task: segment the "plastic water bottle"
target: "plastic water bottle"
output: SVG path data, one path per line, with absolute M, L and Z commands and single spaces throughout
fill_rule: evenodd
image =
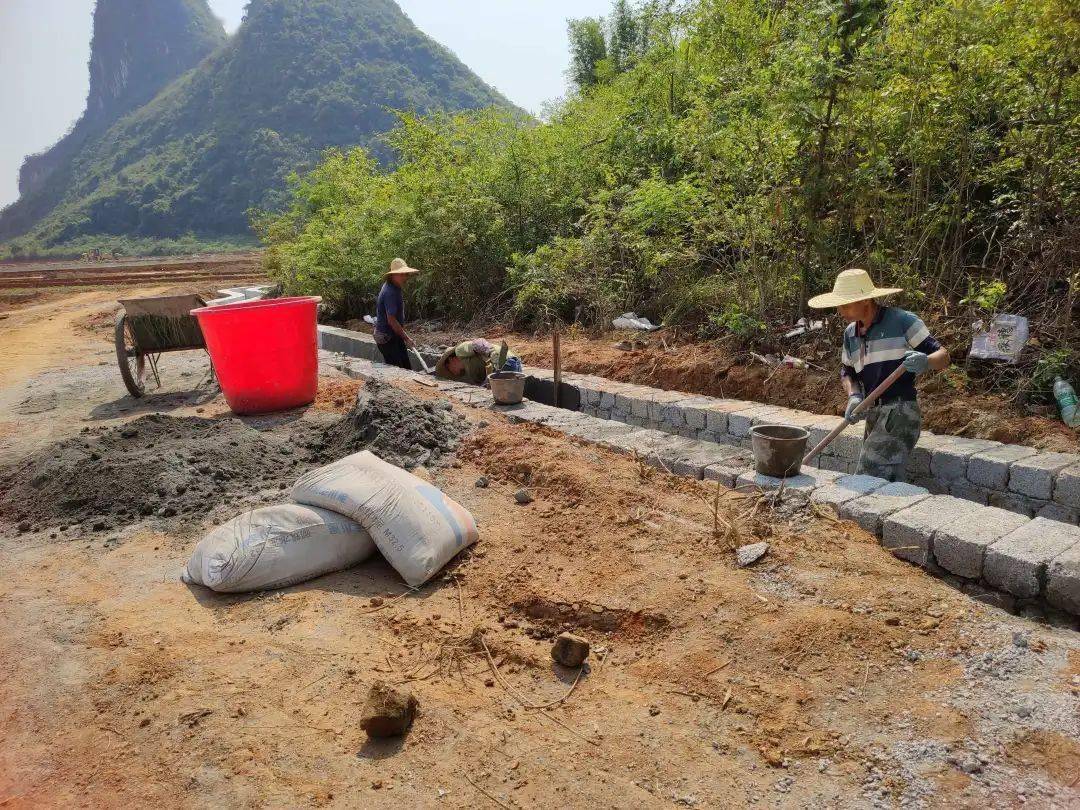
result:
M 1063 422 L 1070 427 L 1075 428 L 1080 427 L 1080 405 L 1075 391 L 1069 383 L 1059 376 L 1055 381 L 1053 388 L 1053 392 L 1061 413 Z

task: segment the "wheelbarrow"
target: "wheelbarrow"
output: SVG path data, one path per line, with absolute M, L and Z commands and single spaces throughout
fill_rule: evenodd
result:
M 157 387 L 161 386 L 158 362 L 162 353 L 193 350 L 207 350 L 201 329 L 195 317 L 190 314 L 191 310 L 206 307 L 205 299 L 195 294 L 119 300 L 124 310 L 117 314 L 115 325 L 115 347 L 121 377 L 129 393 L 136 398 L 146 395 L 148 379 L 151 375 Z M 214 373 L 212 361 L 210 367 L 211 379 Z

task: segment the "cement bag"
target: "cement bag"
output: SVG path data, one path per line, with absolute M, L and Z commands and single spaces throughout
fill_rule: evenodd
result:
M 349 517 L 369 531 L 378 549 L 408 584 L 415 587 L 427 581 L 459 552 L 478 539 L 478 530 L 470 513 L 430 484 L 397 467 L 383 461 L 367 450 L 308 473 L 297 481 L 292 490 L 292 498 L 298 502 L 333 510 Z
M 240 515 L 209 532 L 198 544 L 182 575 L 185 583 L 203 585 L 219 592 L 242 592 L 285 587 L 358 564 L 372 555 L 375 549 L 371 536 L 360 525 L 335 512 L 293 504 L 284 504 L 256 509 Z

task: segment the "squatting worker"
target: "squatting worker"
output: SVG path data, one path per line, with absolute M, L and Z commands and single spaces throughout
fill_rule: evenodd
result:
M 436 365 L 434 372 L 436 376 L 445 379 L 479 385 L 485 382 L 489 373 L 498 370 L 508 370 L 521 371 L 520 359 L 509 353 L 505 340 L 498 346 L 493 345 L 482 337 L 462 342 L 445 350 Z
M 864 398 L 901 365 L 910 373 L 901 376 L 877 402 L 855 421 L 866 418 L 864 440 L 857 472 L 895 481 L 904 480 L 908 458 L 920 435 L 922 418 L 916 397 L 915 376 L 927 371 L 944 369 L 950 362 L 950 355 L 931 334 L 921 319 L 911 312 L 878 303 L 878 299 L 902 291 L 898 288 L 876 288 L 865 269 L 848 269 L 838 275 L 832 292 L 811 298 L 809 305 L 815 308 L 836 308 L 847 324 L 841 349 L 842 383 L 848 396 L 845 416 L 849 418 Z
M 413 340 L 403 328 L 405 317 L 402 289 L 409 276 L 420 271 L 410 267 L 403 259 L 395 258 L 391 263 L 377 300 L 376 323 L 374 329 L 374 338 L 384 359 L 387 364 L 410 370 L 411 366 L 408 356 L 408 348 L 415 345 Z

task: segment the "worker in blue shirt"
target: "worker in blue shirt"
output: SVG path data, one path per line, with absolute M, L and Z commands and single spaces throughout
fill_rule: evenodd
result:
M 403 259 L 395 258 L 392 262 L 378 296 L 376 310 L 376 323 L 374 329 L 374 339 L 386 363 L 390 365 L 410 370 L 411 366 L 408 355 L 408 348 L 416 345 L 404 328 L 405 316 L 403 298 L 403 287 L 410 275 L 417 274 L 419 270 L 409 267 Z
M 836 308 L 847 324 L 841 350 L 841 379 L 848 398 L 845 416 L 849 418 L 864 398 L 901 365 L 907 370 L 872 407 L 853 421 L 867 420 L 857 472 L 894 481 L 904 481 L 908 459 L 921 433 L 922 416 L 917 400 L 914 377 L 927 371 L 945 369 L 951 361 L 948 351 L 933 337 L 921 319 L 911 312 L 878 303 L 878 299 L 902 291 L 898 288 L 876 288 L 865 269 L 849 269 L 838 274 L 833 291 L 810 299 L 809 306 L 816 308 Z

